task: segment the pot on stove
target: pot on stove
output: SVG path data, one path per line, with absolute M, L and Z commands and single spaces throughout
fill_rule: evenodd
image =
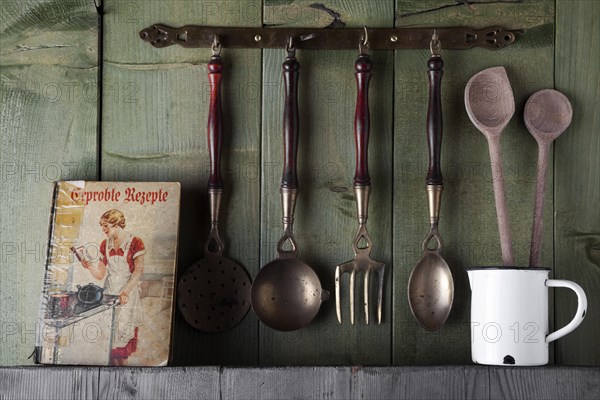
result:
M 105 289 L 96 285 L 92 283 L 88 283 L 90 284 L 83 286 L 77 285 L 78 290 L 77 295 L 79 302 L 86 304 L 93 304 L 98 303 L 102 300 L 103 296 L 103 292 Z

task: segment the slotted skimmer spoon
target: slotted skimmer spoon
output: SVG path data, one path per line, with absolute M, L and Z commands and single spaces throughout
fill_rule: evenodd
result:
M 211 231 L 204 245 L 204 258 L 191 266 L 179 280 L 177 293 L 179 309 L 187 322 L 194 328 L 204 332 L 224 332 L 237 326 L 245 317 L 250 307 L 251 280 L 246 270 L 236 262 L 222 255 L 224 246 L 218 231 L 219 213 L 223 187 L 220 169 L 222 130 L 222 116 L 220 90 L 223 65 L 220 55 L 220 46 L 215 36 L 212 56 L 208 64 L 208 75 L 210 86 L 210 104 L 207 128 L 207 134 L 210 162 L 210 171 L 208 185 L 210 208 Z

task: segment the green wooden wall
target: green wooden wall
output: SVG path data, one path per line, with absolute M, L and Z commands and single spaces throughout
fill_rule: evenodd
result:
M 484 50 L 442 51 L 445 64 L 443 85 L 444 141 L 442 158 L 445 183 L 440 229 L 456 286 L 455 305 L 446 325 L 439 332 L 426 332 L 413 321 L 405 296 L 409 273 L 420 256 L 420 244 L 427 231 L 425 118 L 427 109 L 426 50 L 371 51 L 375 68 L 370 89 L 371 115 L 370 167 L 373 184 L 368 228 L 374 243 L 373 257 L 387 264 L 383 325 L 364 326 L 360 315 L 355 326 L 337 324 L 333 299 L 325 303 L 312 326 L 286 334 L 264 327 L 251 312 L 237 329 L 214 336 L 193 331 L 177 314 L 173 362 L 178 365 L 417 365 L 470 363 L 469 286 L 464 268 L 501 263 L 486 140 L 471 124 L 464 109 L 463 92 L 468 78 L 483 68 L 505 65 L 513 87 L 517 111 L 502 141 L 509 209 L 518 265 L 527 263 L 532 213 L 537 147 L 521 120 L 524 103 L 534 91 L 556 87 L 572 100 L 574 115 L 572 127 L 557 141 L 549 174 L 544 229 L 543 260 L 555 277 L 574 280 L 586 290 L 590 306 L 586 320 L 575 332 L 553 345 L 555 364 L 600 365 L 600 163 L 599 2 L 594 0 L 458 1 L 295 1 L 103 0 L 99 14 L 93 0 L 0 0 L 1 175 L 0 365 L 28 364 L 34 341 L 38 301 L 42 283 L 52 182 L 61 179 L 180 181 L 183 186 L 179 272 L 202 257 L 202 244 L 208 232 L 206 120 L 208 107 L 207 65 L 210 49 L 154 48 L 138 39 L 137 31 L 158 22 L 173 26 L 185 25 L 302 27 L 501 26 L 528 29 L 514 45 L 497 52 Z M 281 65 L 286 53 L 282 50 L 224 50 L 223 106 L 225 114 L 224 178 L 226 187 L 221 230 L 227 245 L 227 255 L 240 261 L 254 277 L 262 265 L 275 257 L 275 247 L 282 228 L 278 188 L 282 163 L 281 124 L 283 105 Z M 335 264 L 351 259 L 356 222 L 352 181 L 354 161 L 353 118 L 355 97 L 354 68 L 355 51 L 300 51 L 300 98 L 299 193 L 295 229 L 302 259 L 315 269 L 326 289 L 333 290 Z M 551 307 L 551 319 L 557 328 L 567 323 L 575 309 L 575 296 L 557 291 Z

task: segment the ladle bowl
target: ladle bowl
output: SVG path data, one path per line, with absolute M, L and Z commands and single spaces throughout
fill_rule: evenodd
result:
M 323 301 L 329 299 L 329 293 L 322 290 L 320 282 L 315 272 L 306 264 L 298 259 L 288 258 L 277 258 L 264 266 L 254 281 L 251 297 L 252 307 L 261 321 L 272 328 L 281 331 L 290 331 L 299 329 L 307 325 L 315 318 Z

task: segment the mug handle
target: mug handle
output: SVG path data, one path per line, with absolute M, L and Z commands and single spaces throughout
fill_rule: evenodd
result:
M 561 287 L 568 288 L 574 291 L 577 296 L 578 302 L 577 310 L 575 316 L 571 321 L 571 322 L 562 328 L 550 334 L 546 338 L 546 343 L 549 343 L 568 334 L 578 327 L 582 322 L 585 316 L 587 309 L 587 298 L 582 288 L 577 284 L 571 281 L 565 280 L 548 279 L 544 284 L 548 287 Z

